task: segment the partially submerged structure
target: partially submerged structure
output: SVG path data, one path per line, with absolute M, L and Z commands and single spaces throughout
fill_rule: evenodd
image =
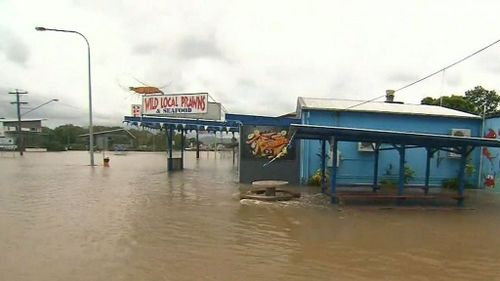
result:
M 41 146 L 42 142 L 41 133 L 42 135 L 42 121 L 46 119 L 22 118 L 20 125 L 20 135 L 18 135 L 17 127 L 19 123 L 18 119 L 0 119 L 0 150 L 12 150 L 17 149 L 17 145 L 21 139 L 23 141 L 23 145 L 20 147 L 30 146 L 37 147 Z
M 297 105 L 297 113 L 300 118 L 300 124 L 306 125 L 327 126 L 339 128 L 350 128 L 354 132 L 358 129 L 378 130 L 380 133 L 389 132 L 396 143 L 396 133 L 407 133 L 448 136 L 456 135 L 462 137 L 480 137 L 482 119 L 478 116 L 455 110 L 437 106 L 425 105 L 414 105 L 391 102 L 373 102 L 365 103 L 361 101 L 309 98 L 299 97 Z M 374 174 L 364 172 L 372 169 L 374 156 L 379 149 L 375 149 L 378 141 L 371 141 L 361 137 L 357 142 L 342 142 L 338 144 L 335 160 L 338 166 L 338 180 L 341 185 L 360 185 L 371 184 Z M 442 148 L 432 152 L 430 164 L 434 168 L 428 178 L 431 185 L 440 185 L 443 180 L 456 177 L 456 171 L 461 158 L 452 143 L 447 146 L 443 143 Z M 320 141 L 301 141 L 302 148 L 300 177 L 303 183 L 316 171 L 320 168 L 319 155 L 322 149 Z M 426 144 L 419 144 L 420 148 L 408 150 L 405 155 L 405 166 L 415 172 L 410 184 L 424 184 L 426 177 Z M 397 182 L 399 175 L 399 150 L 387 151 L 383 147 L 384 151 L 378 163 L 379 169 L 378 178 Z M 479 163 L 479 154 L 470 154 L 469 163 Z M 328 157 L 330 166 L 333 159 L 333 150 L 328 148 Z M 470 176 L 469 180 L 477 184 L 477 174 Z M 409 135 L 408 139 L 416 137 Z
M 120 145 L 126 149 L 134 147 L 134 142 L 136 138 L 132 133 L 125 129 L 121 128 L 119 129 L 109 130 L 105 131 L 93 132 L 94 139 L 94 143 L 97 150 L 108 150 L 116 145 Z M 78 137 L 88 138 L 90 134 L 83 134 Z
M 427 195 L 430 186 L 440 186 L 445 180 L 458 179 L 457 198 L 462 203 L 465 181 L 480 187 L 485 178 L 481 168 L 485 149 L 500 147 L 500 141 L 490 136 L 483 137 L 483 120 L 480 116 L 442 107 L 427 105 L 414 105 L 394 102 L 389 95 L 385 102 L 366 102 L 362 101 L 299 97 L 295 114 L 274 117 L 234 114 L 226 114 L 218 120 L 183 118 L 179 113 L 176 118 L 164 116 L 158 117 L 148 116 L 124 117 L 127 123 L 165 130 L 171 136 L 175 130 L 182 132 L 189 130 L 222 131 L 230 133 L 239 132 L 239 181 L 247 183 L 258 180 L 284 180 L 288 182 L 306 184 L 314 176 L 320 173 L 322 186 L 326 183 L 327 171 L 330 171 L 330 192 L 334 200 L 337 186 L 371 186 L 375 192 L 382 181 L 393 182 L 397 187 L 397 195 L 403 196 L 405 185 L 421 186 Z M 482 147 L 479 154 L 476 147 Z

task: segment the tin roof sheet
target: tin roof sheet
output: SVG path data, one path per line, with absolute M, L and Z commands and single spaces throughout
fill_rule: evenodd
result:
M 377 112 L 394 114 L 417 115 L 425 115 L 449 117 L 469 118 L 473 118 L 477 119 L 481 118 L 480 116 L 456 110 L 438 106 L 430 105 L 393 103 L 389 103 L 377 101 L 373 102 L 369 102 L 362 104 L 365 101 L 355 100 L 323 98 L 318 98 L 298 97 L 297 111 L 299 114 L 301 110 L 308 109 L 335 111 L 339 111 L 370 112 Z

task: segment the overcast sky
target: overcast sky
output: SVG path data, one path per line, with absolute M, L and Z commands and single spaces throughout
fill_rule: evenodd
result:
M 129 112 L 131 103 L 140 103 L 140 99 L 126 89 L 130 86 L 140 86 L 136 79 L 153 86 L 167 86 L 165 92 L 208 92 L 232 113 L 269 115 L 273 116 L 295 111 L 297 96 L 343 98 L 364 100 L 383 95 L 386 89 L 397 89 L 453 62 L 500 38 L 500 1 L 279 1 L 165 1 L 128 1 L 108 0 L 38 1 L 0 0 L 0 117 L 13 118 L 15 114 L 14 105 L 9 104 L 15 97 L 6 93 L 17 88 L 30 92 L 23 98 L 32 108 L 54 97 L 61 100 L 57 103 L 51 103 L 29 114 L 25 118 L 47 118 L 46 125 L 55 126 L 68 123 L 88 126 L 87 58 L 85 41 L 74 34 L 35 31 L 34 26 L 79 30 L 91 43 L 94 123 L 98 125 L 118 125 Z M 500 92 L 500 44 L 433 78 L 398 93 L 395 99 L 409 103 L 418 103 L 426 96 L 461 94 L 477 85 Z

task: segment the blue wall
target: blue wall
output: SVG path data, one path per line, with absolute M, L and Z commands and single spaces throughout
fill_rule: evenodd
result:
M 450 135 L 452 129 L 471 129 L 471 136 L 480 136 L 481 119 L 455 118 L 449 118 L 434 116 L 410 115 L 383 113 L 357 112 L 342 112 L 311 110 L 303 110 L 301 120 L 303 124 L 332 126 L 410 132 Z M 373 179 L 374 152 L 358 152 L 358 143 L 348 142 L 339 142 L 340 159 L 337 180 L 340 185 L 363 184 L 371 184 Z M 441 151 L 435 153 L 431 161 L 430 185 L 440 185 L 444 179 L 457 177 L 460 159 L 449 157 L 449 152 Z M 320 142 L 316 140 L 301 140 L 302 151 L 300 175 L 302 183 L 306 183 L 316 170 L 320 168 Z M 379 180 L 388 179 L 397 180 L 399 165 L 399 155 L 396 150 L 380 151 L 379 166 Z M 406 150 L 406 162 L 415 172 L 415 179 L 409 184 L 423 184 L 425 179 L 426 151 L 423 147 Z M 471 161 L 477 168 L 479 163 L 479 148 L 471 153 Z M 477 174 L 468 179 L 472 183 L 477 183 Z
M 480 181 L 482 187 L 488 190 L 492 190 L 500 192 L 500 148 L 483 148 L 483 153 L 481 153 L 482 166 L 480 173 L 481 180 Z M 486 119 L 485 124 L 484 133 L 484 137 L 498 139 L 500 138 L 500 120 L 499 116 L 494 118 Z

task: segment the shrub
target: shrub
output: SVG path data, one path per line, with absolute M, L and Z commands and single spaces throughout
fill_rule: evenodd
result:
M 442 181 L 442 187 L 447 189 L 456 190 L 458 189 L 459 183 L 459 179 L 457 178 L 450 178 Z M 465 182 L 465 188 L 469 189 L 474 188 L 476 187 L 468 182 Z
M 46 144 L 47 151 L 62 151 L 66 150 L 65 146 L 60 143 L 56 141 L 52 141 L 47 143 Z
M 321 184 L 321 169 L 317 169 L 314 174 L 309 178 L 308 183 L 310 185 L 316 186 L 320 186 Z M 327 171 L 325 174 L 325 183 L 329 182 L 329 175 Z
M 414 179 L 415 173 L 411 168 L 409 165 L 405 165 L 404 170 L 404 183 L 407 184 L 412 180 Z
M 384 179 L 380 181 L 380 188 L 383 189 L 387 189 L 391 190 L 396 188 L 397 185 L 395 181 L 387 179 Z
M 458 188 L 459 182 L 458 178 L 449 178 L 451 179 L 446 179 L 442 181 L 442 187 L 446 189 L 448 189 L 457 190 Z

